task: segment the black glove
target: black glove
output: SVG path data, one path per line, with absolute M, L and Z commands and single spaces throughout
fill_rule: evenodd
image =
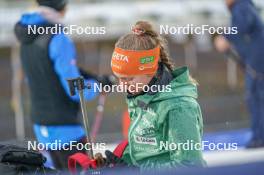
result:
M 115 166 L 116 168 L 116 166 L 121 167 L 127 166 L 127 165 L 122 159 L 118 157 L 112 152 L 108 150 L 106 150 L 105 153 L 106 157 L 104 158 L 101 153 L 99 153 L 95 154 L 95 159 L 98 167 L 101 168 L 111 168 Z
M 106 163 L 108 167 L 119 166 L 123 166 L 121 167 L 126 166 L 127 166 L 127 163 L 123 160 L 115 155 L 114 153 L 108 150 L 105 151 L 106 159 Z
M 97 165 L 97 169 L 95 170 L 91 170 L 85 173 L 87 174 L 84 175 L 92 175 L 96 174 L 105 175 L 111 175 L 113 174 L 120 175 L 118 174 L 122 175 L 126 173 L 131 174 L 139 174 L 139 168 L 130 165 L 130 166 L 124 161 L 120 158 L 118 157 L 112 152 L 108 150 L 106 150 L 105 153 L 106 157 L 103 157 L 101 153 L 97 153 L 95 154 L 95 158 Z
M 106 75 L 98 76 L 89 72 L 85 71 L 81 69 L 80 68 L 80 72 L 82 76 L 86 79 L 94 79 L 98 81 L 100 83 L 102 83 L 103 88 L 105 85 L 109 85 L 110 86 L 114 84 L 116 84 L 116 80 L 114 76 L 112 75 Z
M 110 75 L 104 75 L 100 76 L 97 76 L 97 81 L 102 84 L 103 88 L 105 85 L 113 86 L 111 85 L 116 84 L 116 80 L 114 76 Z
M 82 76 L 86 79 L 96 79 L 97 81 L 97 75 L 94 74 L 90 72 L 84 70 L 80 68 L 79 67 L 79 71 L 81 75 Z

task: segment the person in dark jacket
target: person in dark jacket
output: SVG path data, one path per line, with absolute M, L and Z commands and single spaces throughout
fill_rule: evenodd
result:
M 259 147 L 264 147 L 264 25 L 259 14 L 257 9 L 251 0 L 226 0 L 226 3 L 231 13 L 231 27 L 237 27 L 238 34 L 220 36 L 215 39 L 215 45 L 217 49 L 222 52 L 227 52 L 230 48 L 231 45 L 238 54 L 240 58 L 240 62 L 244 68 L 245 72 L 245 77 L 246 95 L 248 108 L 251 115 L 252 123 L 252 133 L 253 133 L 251 141 L 247 145 L 248 148 Z
M 34 130 L 37 140 L 42 143 L 53 143 L 57 140 L 62 144 L 72 142 L 70 141 L 84 142 L 85 134 L 84 129 L 78 118 L 79 106 L 79 99 L 78 94 L 71 97 L 67 82 L 67 79 L 82 76 L 76 64 L 76 52 L 75 47 L 71 39 L 63 33 L 59 33 L 53 34 L 50 32 L 39 33 L 29 32 L 28 27 L 45 28 L 62 25 L 62 18 L 64 17 L 68 0 L 37 0 L 39 6 L 36 12 L 23 14 L 21 18 L 15 26 L 15 34 L 21 44 L 21 58 L 22 64 L 28 83 L 30 91 L 31 103 L 30 113 L 34 126 Z M 61 151 L 50 151 L 55 167 L 59 169 L 63 169 L 67 167 L 67 157 L 75 152 L 74 150 L 70 151 Z M 93 84 L 99 82 L 94 78 L 88 78 L 84 82 L 91 84 L 91 89 L 84 91 L 85 100 L 93 100 L 98 94 L 94 88 Z

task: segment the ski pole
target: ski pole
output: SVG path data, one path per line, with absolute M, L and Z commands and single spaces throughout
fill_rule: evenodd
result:
M 105 92 L 101 92 L 99 96 L 97 107 L 97 109 L 94 122 L 93 123 L 91 133 L 92 142 L 95 142 L 97 135 L 98 132 L 100 128 L 102 122 L 103 116 L 105 105 L 106 97 L 107 93 Z M 115 77 L 113 76 L 109 76 L 109 80 L 112 85 L 117 83 L 117 81 Z M 100 83 L 100 80 L 99 81 Z
M 87 112 L 85 104 L 84 95 L 84 90 L 85 88 L 89 89 L 92 88 L 88 85 L 87 87 L 84 82 L 84 78 L 82 76 L 72 79 L 67 79 L 70 90 L 70 95 L 72 96 L 76 95 L 76 89 L 77 89 L 79 96 L 80 100 L 81 108 L 83 119 L 83 121 L 85 129 L 87 142 L 91 144 L 89 144 L 89 149 L 87 152 L 88 156 L 92 159 L 94 159 L 94 156 L 92 146 L 92 141 L 90 135 L 89 123 L 88 118 Z
M 103 117 L 104 107 L 105 103 L 106 95 L 105 93 L 101 93 L 99 96 L 96 115 L 95 118 L 95 120 L 92 126 L 91 137 L 93 142 L 95 142 L 98 131 L 101 125 L 101 124 Z

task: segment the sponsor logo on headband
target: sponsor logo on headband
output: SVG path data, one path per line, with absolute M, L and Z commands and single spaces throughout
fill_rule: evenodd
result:
M 111 66 L 116 68 L 120 70 L 122 69 L 121 66 L 117 65 L 113 63 L 111 63 Z
M 154 56 L 150 56 L 146 57 L 140 58 L 140 62 L 141 64 L 145 64 L 154 62 Z
M 114 60 L 123 61 L 128 63 L 129 61 L 128 60 L 128 56 L 115 52 L 113 53 L 113 57 L 112 57 Z
M 138 68 L 141 72 L 142 71 L 146 69 L 151 69 L 155 67 L 155 65 L 151 65 L 153 66 L 141 66 Z

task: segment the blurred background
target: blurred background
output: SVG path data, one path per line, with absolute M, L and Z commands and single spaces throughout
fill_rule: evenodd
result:
M 138 20 L 147 20 L 152 21 L 159 31 L 159 25 L 184 26 L 188 24 L 200 25 L 207 24 L 211 26 L 229 26 L 229 13 L 222 0 L 186 0 L 182 1 L 178 0 L 147 0 L 143 1 L 131 0 L 71 0 L 69 5 L 65 23 L 81 26 L 102 26 L 106 27 L 106 35 L 71 35 L 76 45 L 78 53 L 78 64 L 84 69 L 100 75 L 105 74 L 111 74 L 110 60 L 115 41 L 122 35 L 129 32 L 131 26 Z M 205 132 L 226 131 L 237 129 L 250 128 L 249 117 L 245 106 L 244 95 L 244 84 L 243 73 L 237 64 L 231 61 L 226 60 L 224 56 L 216 51 L 212 43 L 212 37 L 208 33 L 203 35 L 164 35 L 169 43 L 171 57 L 178 67 L 185 65 L 189 66 L 193 77 L 199 82 L 199 100 L 203 113 Z M 29 94 L 26 80 L 23 76 L 19 59 L 19 46 L 13 32 L 14 25 L 19 19 L 22 13 L 33 9 L 37 6 L 33 0 L 0 0 L 0 100 L 0 141 L 16 139 L 25 137 L 31 139 L 34 137 L 29 116 Z M 98 141 L 110 142 L 122 139 L 122 117 L 123 113 L 126 109 L 125 94 L 114 93 L 107 96 L 102 125 L 99 130 Z M 97 99 L 91 102 L 87 102 L 88 113 L 91 122 L 93 122 L 96 111 L 97 103 Z M 264 0 L 255 0 L 255 1 L 264 19 Z

